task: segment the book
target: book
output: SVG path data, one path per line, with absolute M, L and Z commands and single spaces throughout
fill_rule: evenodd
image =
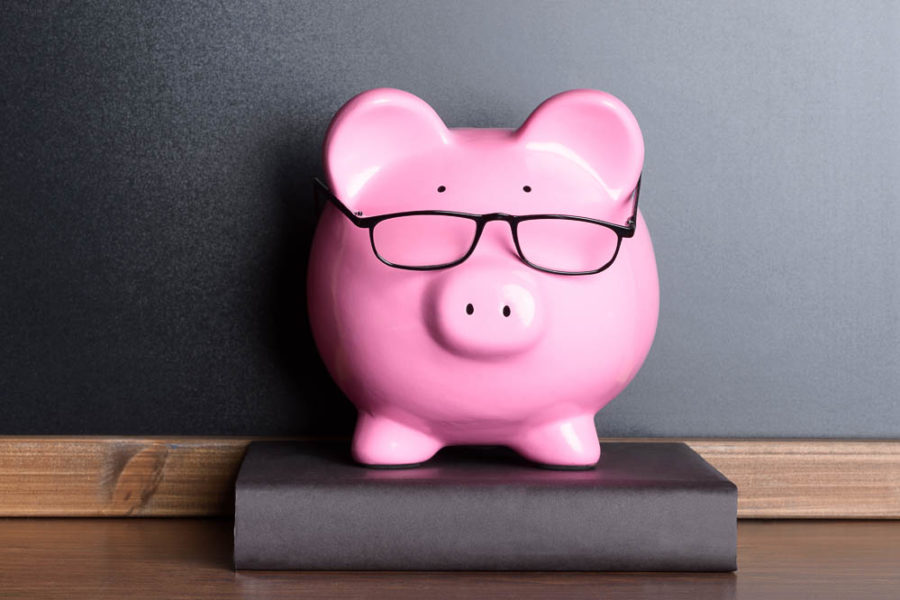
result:
M 308 570 L 578 570 L 601 571 L 730 571 L 736 568 L 736 486 L 683 443 L 627 442 L 603 443 L 599 464 L 590 470 L 550 470 L 536 466 L 503 447 L 448 447 L 422 466 L 408 469 L 377 469 L 355 464 L 350 455 L 349 442 L 254 442 L 249 445 L 236 482 L 234 541 L 235 569 Z

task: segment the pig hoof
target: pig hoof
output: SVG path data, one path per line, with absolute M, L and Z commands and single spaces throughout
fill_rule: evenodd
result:
M 600 445 L 592 417 L 586 416 L 545 424 L 526 431 L 512 447 L 525 458 L 548 469 L 567 470 L 584 470 L 593 468 L 600 459 Z
M 364 465 L 377 468 L 411 468 L 419 466 L 433 456 L 442 446 L 441 442 L 417 430 L 389 419 L 361 414 L 355 431 L 352 450 L 354 459 Z

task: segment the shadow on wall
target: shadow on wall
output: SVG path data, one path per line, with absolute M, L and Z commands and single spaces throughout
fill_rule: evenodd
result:
M 271 351 L 273 361 L 283 372 L 285 380 L 289 381 L 301 411 L 297 425 L 305 432 L 316 435 L 350 434 L 354 426 L 356 411 L 330 377 L 315 347 L 307 317 L 306 280 L 309 254 L 318 214 L 314 199 L 312 179 L 320 174 L 317 144 L 281 144 L 274 153 L 273 188 L 278 207 L 275 211 L 279 216 L 271 283 L 265 304 L 269 318 L 264 324 L 264 342 Z

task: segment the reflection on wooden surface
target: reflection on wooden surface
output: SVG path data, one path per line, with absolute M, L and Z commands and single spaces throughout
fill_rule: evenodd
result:
M 739 570 L 736 574 L 628 573 L 355 572 L 351 573 L 296 572 L 232 572 L 231 567 L 231 521 L 221 520 L 111 519 L 2 519 L 0 523 L 0 597 L 57 598 L 220 598 L 407 598 L 424 599 L 451 598 L 554 598 L 742 599 L 747 598 L 892 598 L 900 587 L 900 521 L 742 521 L 739 525 Z

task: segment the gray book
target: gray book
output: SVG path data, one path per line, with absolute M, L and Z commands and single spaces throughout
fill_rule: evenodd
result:
M 603 443 L 599 464 L 591 470 L 543 470 L 502 448 L 447 448 L 421 467 L 410 469 L 372 469 L 353 463 L 347 442 L 254 442 L 249 446 L 236 482 L 234 557 L 235 569 L 344 570 L 565 570 L 620 571 L 733 571 L 736 567 L 736 486 L 682 443 Z

